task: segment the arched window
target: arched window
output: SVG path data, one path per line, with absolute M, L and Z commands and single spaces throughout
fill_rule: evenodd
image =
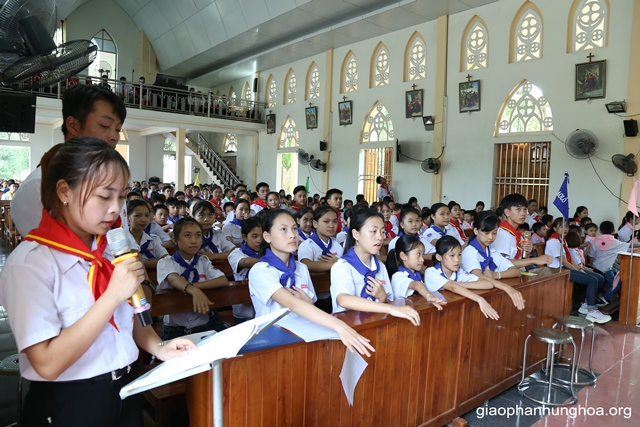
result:
M 314 62 L 312 62 L 307 73 L 306 82 L 306 89 L 305 100 L 314 99 L 319 98 L 320 90 L 320 79 L 318 65 Z
M 521 7 L 515 16 L 511 26 L 510 41 L 510 63 L 542 58 L 543 26 L 542 15 L 537 6 L 532 2 L 527 0 Z
M 223 145 L 223 149 L 224 153 L 233 153 L 237 152 L 237 138 L 235 134 L 226 134 Z
M 597 48 L 607 46 L 608 42 L 607 37 L 608 33 L 609 9 L 609 0 L 574 0 L 569 15 L 569 45 L 567 51 L 572 52 Z
M 285 93 L 284 104 L 291 104 L 296 102 L 297 90 L 297 80 L 293 69 L 290 69 L 285 79 Z
M 404 81 L 412 81 L 426 78 L 426 44 L 422 36 L 416 31 L 408 41 L 405 51 L 405 56 L 404 67 L 405 71 L 404 76 Z
M 371 70 L 370 87 L 379 87 L 389 85 L 389 71 L 390 67 L 388 50 L 384 44 L 381 41 L 376 48 L 372 57 Z
M 389 112 L 383 104 L 379 102 L 376 102 L 369 112 L 366 118 L 363 129 L 362 137 L 361 141 L 364 143 L 369 142 L 376 142 L 393 141 L 395 136 L 393 126 Z
M 248 82 L 245 82 L 243 86 L 242 95 L 243 99 L 247 101 L 251 101 L 252 99 L 252 92 L 251 87 Z
M 525 79 L 515 88 L 512 91 L 504 101 L 496 122 L 494 136 L 517 133 L 523 133 L 547 131 L 553 131 L 553 123 L 551 107 L 540 89 L 529 81 Z
M 277 160 L 277 171 L 276 188 L 283 188 L 287 194 L 293 194 L 293 190 L 297 184 L 298 176 L 298 165 L 297 152 L 299 136 L 295 121 L 289 115 L 285 120 L 280 131 Z
M 267 80 L 266 89 L 266 94 L 265 98 L 267 101 L 267 105 L 269 108 L 273 108 L 276 106 L 277 88 L 274 76 L 271 74 Z
M 105 75 L 110 79 L 116 79 L 115 75 L 117 67 L 117 49 L 114 40 L 106 30 L 102 29 L 93 36 L 91 40 L 98 48 L 97 56 L 93 63 L 89 67 L 89 74 L 92 76 L 96 76 L 101 77 Z
M 353 51 L 349 51 L 345 57 L 342 65 L 341 72 L 341 93 L 349 92 L 353 92 L 357 91 L 358 87 L 358 74 L 356 57 Z
M 460 71 L 466 71 L 488 67 L 488 51 L 489 37 L 486 25 L 481 18 L 475 15 L 468 23 L 463 33 L 462 39 L 461 54 Z

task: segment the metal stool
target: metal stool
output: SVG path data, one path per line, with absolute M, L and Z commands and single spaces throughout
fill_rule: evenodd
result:
M 559 325 L 563 331 L 565 328 L 580 329 L 581 333 L 581 341 L 579 347 L 577 360 L 575 362 L 576 369 L 573 379 L 573 384 L 583 386 L 596 384 L 597 377 L 592 368 L 592 364 L 595 333 L 593 322 L 584 318 L 576 316 L 562 316 L 557 318 L 553 328 Z M 589 358 L 589 370 L 580 367 L 581 356 L 585 339 L 585 331 L 590 329 L 591 335 L 591 342 Z M 570 371 L 572 365 L 560 363 L 554 363 L 556 371 L 556 381 L 566 384 L 570 383 L 569 379 Z M 560 346 L 558 353 L 558 360 L 560 360 L 562 355 L 562 346 Z
M 22 379 L 20 375 L 19 364 L 19 357 L 18 353 L 13 355 L 9 356 L 0 361 L 0 375 L 7 376 L 18 376 L 17 397 L 17 423 L 14 423 L 7 427 L 20 426 L 22 405 Z
M 548 328 L 536 328 L 528 336 L 525 341 L 522 374 L 521 382 L 518 385 L 518 389 L 521 395 L 536 403 L 554 407 L 571 405 L 577 402 L 577 398 L 573 389 L 573 382 L 569 380 L 569 385 L 565 386 L 560 384 L 554 383 L 554 368 L 553 357 L 556 345 L 573 344 L 573 353 L 571 374 L 570 379 L 573 379 L 575 368 L 574 360 L 576 353 L 576 346 L 571 335 L 567 332 L 556 329 Z M 530 377 L 525 378 L 526 373 L 526 361 L 528 342 L 532 336 L 539 340 L 548 344 L 546 364 L 546 371 L 547 377 L 544 381 L 536 378 Z

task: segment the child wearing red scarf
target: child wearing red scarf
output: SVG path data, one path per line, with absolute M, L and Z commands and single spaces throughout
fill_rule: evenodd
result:
M 58 425 L 93 425 L 108 426 L 141 425 L 142 413 L 139 399 L 119 400 L 119 389 L 137 377 L 135 367 L 139 346 L 163 361 L 185 353 L 195 345 L 184 339 L 163 343 L 150 326 L 143 328 L 133 316 L 133 309 L 127 302 L 144 278 L 144 267 L 137 257 L 128 258 L 114 266 L 105 256 L 106 243 L 105 234 L 114 224 L 122 207 L 129 173 L 125 160 L 105 142 L 94 138 L 80 137 L 54 147 L 41 159 L 43 216 L 38 228 L 31 231 L 7 259 L 0 281 L 0 304 L 6 308 L 19 351 L 21 375 L 32 382 L 23 407 L 22 418 L 23 425 L 47 425 L 50 419 Z

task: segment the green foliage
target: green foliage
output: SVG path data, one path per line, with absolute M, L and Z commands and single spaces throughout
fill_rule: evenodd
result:
M 29 147 L 7 146 L 0 146 L 0 177 L 6 179 L 14 178 L 15 179 L 25 179 L 29 173 Z

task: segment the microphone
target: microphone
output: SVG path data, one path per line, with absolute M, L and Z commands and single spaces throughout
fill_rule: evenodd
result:
M 118 228 L 108 231 L 106 236 L 109 249 L 115 257 L 113 264 L 117 264 L 129 258 L 137 255 L 137 253 L 131 249 L 125 230 L 121 228 Z M 140 323 L 143 328 L 153 323 L 150 313 L 150 305 L 147 301 L 142 287 L 139 285 L 136 291 L 131 297 L 131 304 Z

